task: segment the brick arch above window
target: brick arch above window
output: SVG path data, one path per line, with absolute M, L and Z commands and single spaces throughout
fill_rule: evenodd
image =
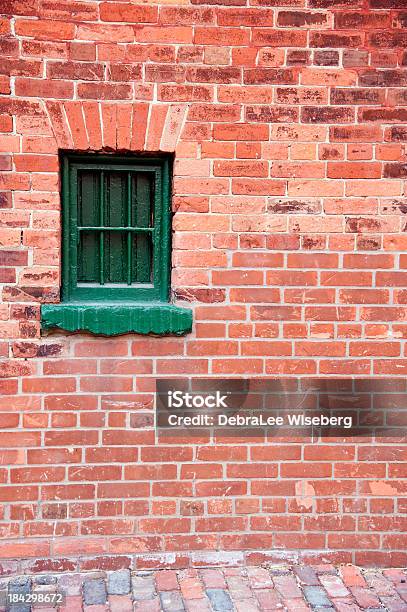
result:
M 75 101 L 60 102 L 56 101 L 46 101 L 46 108 L 53 132 L 59 149 L 65 149 L 83 151 L 111 151 L 160 152 L 175 153 L 177 148 L 187 111 L 187 104 L 157 104 L 145 102 L 127 103 L 119 103 Z
M 124 165 L 130 158 L 119 153 L 177 153 L 177 149 L 189 105 L 137 103 L 120 103 L 69 101 L 46 101 L 45 106 L 50 128 L 54 136 L 55 154 L 59 149 L 64 153 L 62 177 L 66 177 L 67 161 L 69 156 L 76 159 L 83 158 L 83 163 L 90 163 L 91 158 L 100 160 L 99 164 L 106 164 L 107 172 L 111 171 L 114 156 L 108 155 L 72 157 L 72 152 L 85 153 L 118 153 L 117 157 Z M 170 211 L 168 199 L 168 165 L 151 192 L 159 193 L 154 215 L 160 210 L 153 227 L 155 246 L 154 265 L 157 271 L 151 284 L 160 291 L 153 293 L 128 292 L 112 306 L 113 298 L 94 294 L 91 299 L 83 293 L 73 297 L 66 289 L 66 275 L 62 277 L 65 297 L 61 303 L 44 303 L 41 309 L 41 321 L 44 329 L 57 328 L 73 331 L 86 330 L 97 334 L 112 335 L 134 332 L 143 334 L 152 333 L 160 335 L 189 333 L 192 327 L 192 310 L 178 306 L 171 301 L 169 280 L 170 240 Z M 77 215 L 71 212 L 77 209 L 77 192 L 66 187 L 71 184 L 71 178 L 62 180 L 61 191 L 65 203 L 74 201 L 66 207 L 64 234 L 71 237 L 73 227 L 77 231 Z M 138 156 L 148 161 L 156 161 L 154 172 L 158 173 L 159 156 Z M 76 239 L 67 243 L 68 253 L 77 249 Z M 128 223 L 113 223 L 111 227 L 132 224 Z M 58 163 L 57 155 L 46 155 L 51 158 Z M 167 249 L 166 257 L 156 256 Z M 65 250 L 65 262 L 71 262 Z M 132 221 L 134 225 L 139 225 L 145 229 L 145 225 Z M 91 222 L 92 227 L 105 224 Z M 116 227 L 120 232 L 127 229 L 122 227 Z M 45 169 L 51 163 L 47 158 Z M 158 187 L 166 183 L 166 189 Z M 66 221 L 72 217 L 75 221 Z M 74 266 L 78 265 L 74 258 Z

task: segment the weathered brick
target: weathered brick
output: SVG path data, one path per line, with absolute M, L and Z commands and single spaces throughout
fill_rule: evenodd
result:
M 168 445 L 155 445 L 153 403 L 156 376 L 279 377 L 379 377 L 381 385 L 391 375 L 396 389 L 406 372 L 406 201 L 406 19 L 405 0 L 229 0 L 76 2 L 74 11 L 67 0 L 3 0 L 0 25 L 2 61 L 0 72 L 0 264 L 1 408 L 6 429 L 1 433 L 2 533 L 1 557 L 17 559 L 21 572 L 71 572 L 65 611 L 79 609 L 83 604 L 77 570 L 108 572 L 109 600 L 104 577 L 98 573 L 88 577 L 99 589 L 92 595 L 86 586 L 85 608 L 131 609 L 129 568 L 138 568 L 132 588 L 139 610 L 226 608 L 236 596 L 236 609 L 285 607 L 294 610 L 372 605 L 400 606 L 394 574 L 378 579 L 380 598 L 367 600 L 364 580 L 342 568 L 343 584 L 332 566 L 317 565 L 322 561 L 406 564 L 399 514 L 405 511 L 401 445 L 359 443 L 312 445 L 286 439 L 267 446 L 265 439 L 217 437 L 213 445 L 205 431 L 199 439 L 168 437 Z M 73 334 L 41 335 L 40 304 L 60 300 L 61 211 L 59 150 L 160 154 L 172 155 L 172 297 L 193 309 L 194 330 L 183 338 L 128 335 L 110 339 Z M 231 565 L 218 575 L 212 568 L 201 575 L 190 564 L 210 566 L 223 560 Z M 301 558 L 313 565 L 296 571 L 303 593 L 286 565 Z M 245 548 L 247 559 L 273 569 L 239 571 Z M 172 568 L 169 573 L 147 573 L 159 565 Z M 9 573 L 14 566 L 2 563 L 0 572 Z M 398 420 L 397 406 L 392 407 L 392 419 Z
M 158 19 L 158 7 L 136 6 L 126 3 L 102 2 L 100 6 L 100 17 L 102 21 L 109 21 L 131 23 L 155 23 Z
M 17 35 L 35 37 L 40 40 L 71 40 L 74 36 L 75 28 L 73 23 L 57 21 L 16 19 L 15 30 Z
M 310 37 L 310 47 L 327 48 L 350 48 L 363 46 L 364 34 L 352 34 L 325 32 L 311 32 Z
M 301 119 L 306 123 L 352 123 L 354 120 L 354 110 L 349 107 L 324 107 L 317 106 L 313 107 L 303 107 L 301 113 Z

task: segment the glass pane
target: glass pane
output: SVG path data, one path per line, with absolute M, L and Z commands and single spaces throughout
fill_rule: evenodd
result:
M 78 251 L 78 282 L 90 282 L 88 283 L 100 282 L 99 247 L 99 232 L 88 232 L 82 231 L 80 234 L 80 239 Z
M 133 236 L 132 257 L 132 283 L 153 283 L 153 262 L 152 253 L 153 255 L 152 238 L 150 234 L 137 234 Z
M 102 170 L 78 170 L 78 225 L 84 227 L 98 227 L 103 226 L 111 228 L 132 227 L 141 227 L 145 228 L 154 226 L 154 177 L 153 173 L 122 170 L 104 170 L 103 192 L 104 190 L 103 204 L 100 200 L 102 188 L 101 182 Z M 78 260 L 78 283 L 115 284 L 126 285 L 137 284 L 153 284 L 153 247 L 152 236 L 148 234 L 134 234 L 124 230 L 108 231 L 93 231 L 79 231 Z
M 128 173 L 126 172 L 114 171 L 105 173 L 105 188 L 106 192 L 105 213 L 105 226 L 114 227 L 122 227 L 128 225 L 127 208 L 127 181 Z
M 127 232 L 113 231 L 106 231 L 104 234 L 104 279 L 105 283 L 127 283 Z
M 98 226 L 100 221 L 99 204 L 100 172 L 95 171 L 78 171 L 78 224 L 81 226 Z
M 153 186 L 154 184 L 152 175 L 147 173 L 136 173 L 133 178 L 133 184 L 132 191 L 135 196 L 133 199 L 134 204 L 133 205 L 132 222 L 134 227 L 153 227 L 153 211 L 154 191 Z

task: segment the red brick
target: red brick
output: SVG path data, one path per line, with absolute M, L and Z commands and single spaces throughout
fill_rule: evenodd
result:
M 354 110 L 350 107 L 327 107 L 317 106 L 313 107 L 303 107 L 301 111 L 301 120 L 306 123 L 352 123 L 354 120 Z
M 281 27 L 303 27 L 323 29 L 325 26 L 329 25 L 329 14 L 321 12 L 311 12 L 299 11 L 278 11 L 277 25 Z
M 296 440 L 232 439 L 218 434 L 212 446 L 206 433 L 197 438 L 171 436 L 156 447 L 153 426 L 154 373 L 159 376 L 280 376 L 401 377 L 407 370 L 403 339 L 407 338 L 405 277 L 407 266 L 403 194 L 405 174 L 405 16 L 398 0 L 369 0 L 370 11 L 358 1 L 310 0 L 308 8 L 299 0 L 252 0 L 193 0 L 190 6 L 180 3 L 80 2 L 73 13 L 68 2 L 4 0 L 6 15 L 0 19 L 4 75 L 0 77 L 0 168 L 0 224 L 2 304 L 0 312 L 3 412 L 1 465 L 13 465 L 0 518 L 14 521 L 7 537 L 17 537 L 17 521 L 26 521 L 22 533 L 30 545 L 3 543 L 0 555 L 16 558 L 39 555 L 32 568 L 59 572 L 49 555 L 87 556 L 80 566 L 100 570 L 92 555 L 104 554 L 104 568 L 128 566 L 131 553 L 151 552 L 155 560 L 136 560 L 137 567 L 189 564 L 191 550 L 300 549 L 303 560 L 372 563 L 403 560 L 392 514 L 404 510 L 400 445 L 305 445 Z M 40 302 L 59 301 L 60 223 L 59 150 L 174 153 L 172 296 L 193 309 L 194 331 L 184 338 L 129 336 L 107 339 L 74 335 L 40 336 Z M 194 593 L 192 574 L 168 586 Z M 57 534 L 53 547 L 36 543 Z M 276 559 L 259 551 L 250 560 Z M 133 538 L 136 528 L 155 535 Z M 364 531 L 355 537 L 355 515 Z M 78 568 L 62 558 L 60 567 Z M 276 577 L 277 584 L 284 589 L 285 577 Z M 194 525 L 206 538 L 191 534 Z M 36 504 L 44 509 L 37 520 Z
M 155 23 L 158 19 L 158 7 L 150 6 L 135 6 L 129 3 L 102 2 L 99 8 L 101 21 L 107 21 L 131 23 Z
M 340 357 L 344 357 L 346 354 L 346 344 L 343 342 L 334 342 L 331 340 L 327 342 L 305 341 L 301 342 L 301 341 L 295 343 L 295 354 L 299 356 L 319 356 Z
M 86 43 L 74 42 L 69 44 L 69 58 L 75 60 L 94 61 L 96 58 L 96 46 L 92 43 Z
M 103 79 L 103 68 L 101 64 L 86 62 L 79 62 L 53 62 L 48 65 L 47 70 L 47 75 L 52 79 L 74 79 L 95 81 L 99 81 Z
M 372 162 L 373 163 L 341 162 L 328 162 L 327 169 L 327 175 L 331 178 L 381 178 L 382 172 L 381 164 Z
M 178 43 L 183 44 L 192 42 L 192 27 L 174 26 L 157 27 L 151 26 L 145 26 L 135 29 L 136 41 L 141 42 L 166 43 Z
M 225 161 L 221 162 L 215 162 L 213 171 L 215 176 L 247 176 L 264 177 L 268 175 L 268 166 L 267 162 L 255 161 Z
M 23 380 L 23 391 L 28 393 L 61 392 L 74 392 L 76 389 L 76 380 L 70 377 L 64 378 L 51 378 L 44 377 L 40 378 L 31 378 Z
M 96 392 L 111 391 L 116 392 L 131 391 L 133 388 L 133 382 L 131 378 L 127 377 L 106 377 L 101 378 L 97 376 L 80 378 L 80 390 L 87 392 Z
M 56 21 L 38 20 L 16 19 L 15 30 L 17 35 L 23 36 L 34 37 L 41 40 L 70 40 L 74 38 L 75 28 L 74 24 L 68 22 Z
M 253 29 L 253 41 L 254 45 L 259 46 L 296 47 L 306 47 L 306 32 L 295 30 L 286 30 L 284 31 L 268 29 Z
M 202 85 L 186 85 L 180 84 L 178 85 L 159 85 L 159 99 L 166 101 L 198 101 L 207 102 L 213 100 L 213 93 L 210 86 Z
M 253 125 L 247 124 L 223 124 L 214 126 L 214 138 L 217 140 L 232 140 L 255 141 L 268 140 L 269 136 L 269 129 L 267 124 L 262 125 L 258 124 Z
M 232 180 L 232 193 L 238 195 L 285 195 L 285 183 L 282 181 L 267 179 L 249 179 L 251 178 L 244 179 L 236 178 Z
M 369 104 L 376 105 L 384 102 L 384 92 L 378 89 L 358 88 L 346 89 L 348 88 L 332 88 L 330 99 L 333 104 L 345 105 L 348 104 L 362 104 L 364 105 Z
M 249 85 L 260 84 L 294 84 L 298 82 L 298 70 L 292 69 L 259 68 L 244 70 L 244 83 Z
M 198 26 L 194 28 L 194 43 L 200 45 L 224 45 L 229 46 L 248 45 L 250 38 L 250 34 L 247 30 L 235 28 L 209 27 L 202 27 Z
M 301 82 L 305 85 L 314 85 L 319 86 L 322 84 L 334 86 L 348 86 L 355 85 L 357 76 L 356 72 L 349 70 L 339 70 L 335 68 L 303 68 L 301 75 Z
M 89 24 L 83 25 L 78 25 L 76 36 L 78 40 L 111 42 L 134 42 L 134 31 L 131 26 L 123 25 L 119 28 L 113 25 L 99 24 Z
M 14 159 L 15 159 L 15 166 L 17 171 L 26 172 L 24 171 L 35 172 L 43 172 L 58 171 L 58 161 L 56 156 L 36 155 L 16 155 Z
M 345 48 L 347 49 L 359 47 L 363 45 L 364 37 L 364 33 L 356 33 L 352 32 L 348 34 L 344 32 L 310 32 L 310 47 L 327 48 Z
M 119 85 L 107 83 L 79 83 L 78 88 L 78 98 L 103 100 L 130 99 L 132 96 L 132 89 L 131 85 L 125 84 L 119 84 Z
M 216 20 L 216 12 L 211 8 L 204 7 L 203 9 L 198 8 L 180 7 L 169 7 L 161 7 L 160 14 L 160 21 L 164 24 L 178 25 L 180 23 L 191 25 L 202 24 L 214 24 Z
M 270 355 L 275 356 L 279 355 L 284 356 L 289 356 L 292 354 L 292 350 L 291 343 L 287 342 L 280 342 L 254 341 L 250 342 L 246 341 L 241 344 L 242 355 L 261 356 L 268 356 Z

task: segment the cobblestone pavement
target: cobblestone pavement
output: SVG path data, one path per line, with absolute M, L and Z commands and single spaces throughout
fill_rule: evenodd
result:
M 355 612 L 360 610 L 372 612 L 407 612 L 407 572 L 399 569 L 362 569 L 349 565 L 335 567 L 331 565 L 304 565 L 284 566 L 256 566 L 177 570 L 96 572 L 79 574 L 47 575 L 0 579 L 0 588 L 3 599 L 0 612 L 29 612 L 34 609 L 43 612 L 179 612 L 228 612 L 282 611 L 299 612 L 309 610 L 320 612 Z M 31 607 L 22 601 L 30 594 L 39 599 L 42 593 L 46 597 L 59 592 L 65 592 L 64 605 L 54 605 L 38 602 Z M 4 598 L 6 592 L 20 602 L 7 605 Z

